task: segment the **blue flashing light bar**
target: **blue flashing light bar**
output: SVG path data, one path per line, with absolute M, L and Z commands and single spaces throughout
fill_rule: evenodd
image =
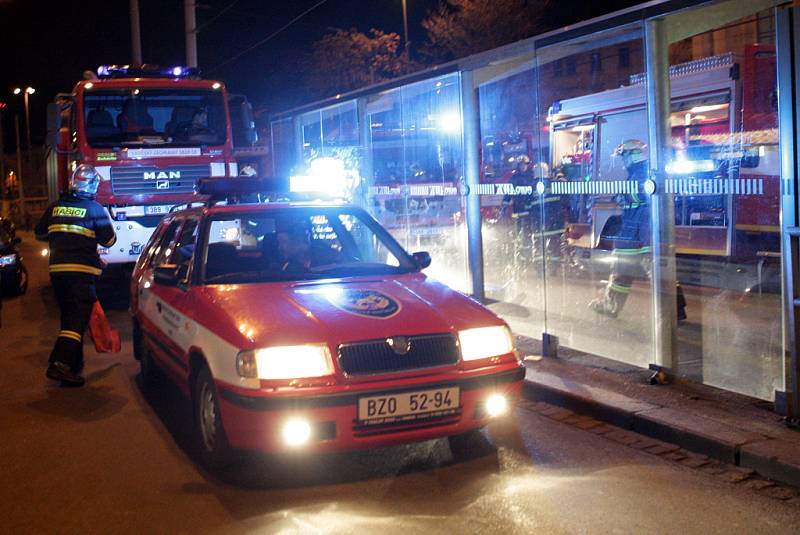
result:
M 157 65 L 145 64 L 140 66 L 122 65 L 102 65 L 97 68 L 97 75 L 101 78 L 116 78 L 137 77 L 160 78 L 164 77 L 175 78 L 195 78 L 199 77 L 199 70 L 195 68 L 190 68 L 183 66 L 176 66 L 164 68 Z
M 334 201 L 334 198 L 326 198 L 317 194 L 302 192 L 296 192 L 276 191 L 275 187 L 280 180 L 273 178 L 214 177 L 200 179 L 195 188 L 195 193 L 206 198 L 203 202 L 208 206 L 212 206 L 218 202 L 223 201 L 229 204 L 279 202 L 327 202 Z

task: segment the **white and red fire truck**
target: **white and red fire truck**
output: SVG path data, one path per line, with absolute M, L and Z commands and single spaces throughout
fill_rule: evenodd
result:
M 240 174 L 234 152 L 234 139 L 252 145 L 256 140 L 251 108 L 244 97 L 228 94 L 223 82 L 199 79 L 196 70 L 182 67 L 161 68 L 145 65 L 141 66 L 100 66 L 96 77 L 89 71 L 70 94 L 60 94 L 48 109 L 48 141 L 51 147 L 47 168 L 49 194 L 52 200 L 66 190 L 71 172 L 79 164 L 92 164 L 102 177 L 96 200 L 106 208 L 113 222 L 118 239 L 113 247 L 101 250 L 101 257 L 110 265 L 133 265 L 160 220 L 172 207 L 193 200 L 196 180 L 208 177 L 234 177 Z

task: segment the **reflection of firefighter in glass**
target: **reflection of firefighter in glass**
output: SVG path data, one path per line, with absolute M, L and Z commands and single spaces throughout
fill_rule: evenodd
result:
M 502 201 L 502 212 L 506 217 L 510 216 L 513 223 L 513 234 L 512 243 L 514 248 L 513 259 L 525 263 L 532 259 L 533 242 L 532 237 L 535 229 L 532 217 L 534 210 L 532 205 L 533 199 L 533 175 L 530 158 L 524 154 L 515 156 L 516 166 L 510 178 L 510 182 L 514 189 L 513 193 L 505 194 Z
M 516 190 L 514 194 L 506 194 L 503 199 L 502 203 L 504 211 L 507 211 L 510 205 L 511 212 L 510 216 L 514 219 L 524 218 L 529 214 L 532 198 L 532 194 L 519 194 L 522 192 Z M 515 157 L 516 167 L 511 175 L 510 180 L 515 189 L 524 188 L 532 188 L 533 180 L 533 174 L 530 163 L 530 159 L 526 154 L 522 154 Z
M 511 217 L 514 222 L 515 239 L 520 253 L 528 252 L 527 261 L 541 261 L 546 251 L 550 259 L 555 259 L 564 254 L 560 245 L 563 237 L 567 211 L 563 205 L 564 198 L 557 194 L 544 194 L 544 187 L 551 178 L 550 168 L 547 163 L 539 162 L 531 166 L 530 159 L 527 155 L 521 155 L 517 158 L 517 167 L 511 177 L 511 183 L 515 189 L 514 195 L 505 195 L 503 201 L 503 212 L 508 213 L 509 205 L 511 209 Z
M 590 306 L 595 312 L 615 318 L 622 309 L 629 294 L 635 278 L 651 278 L 652 268 L 652 250 L 650 239 L 650 209 L 648 196 L 640 193 L 619 194 L 616 199 L 622 209 L 621 218 L 621 226 L 614 236 L 615 244 L 612 254 L 613 259 L 611 273 L 603 296 L 590 302 Z M 614 155 L 620 157 L 628 173 L 628 180 L 637 182 L 637 191 L 643 191 L 642 185 L 648 177 L 648 163 L 646 157 L 646 145 L 638 140 L 626 140 L 615 149 Z
M 623 308 L 631 289 L 633 282 L 636 278 L 652 279 L 652 258 L 650 213 L 649 196 L 641 193 L 619 194 L 616 199 L 622 210 L 620 227 L 613 236 L 615 244 L 612 254 L 613 260 L 610 277 L 602 297 L 594 300 L 590 304 L 590 308 L 598 313 L 616 318 Z M 644 182 L 648 179 L 648 163 L 646 157 L 646 145 L 638 140 L 626 140 L 614 150 L 614 155 L 620 157 L 628 172 L 628 179 L 637 183 L 636 191 L 643 191 Z M 681 321 L 686 319 L 685 307 L 686 303 L 680 284 L 676 286 L 677 296 L 677 319 Z

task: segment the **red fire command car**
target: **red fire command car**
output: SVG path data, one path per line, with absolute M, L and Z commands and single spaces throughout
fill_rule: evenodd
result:
M 140 257 L 132 277 L 132 307 L 135 357 L 140 360 L 142 379 L 148 383 L 157 371 L 167 374 L 193 402 L 197 440 L 205 462 L 213 466 L 225 462 L 234 448 L 275 452 L 291 450 L 338 451 L 384 446 L 448 436 L 465 437 L 507 411 L 519 396 L 524 374 L 509 328 L 501 319 L 473 300 L 421 273 L 432 262 L 427 252 L 408 254 L 366 211 L 353 206 L 313 203 L 273 203 L 208 205 L 172 213 L 163 219 Z

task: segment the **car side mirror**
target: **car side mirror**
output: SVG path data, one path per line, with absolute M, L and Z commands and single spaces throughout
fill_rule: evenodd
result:
M 432 259 L 429 253 L 425 251 L 415 252 L 411 255 L 420 269 L 425 269 L 431 265 Z
M 165 286 L 177 286 L 180 280 L 177 265 L 169 264 L 155 267 L 153 273 L 153 279 L 155 283 Z

